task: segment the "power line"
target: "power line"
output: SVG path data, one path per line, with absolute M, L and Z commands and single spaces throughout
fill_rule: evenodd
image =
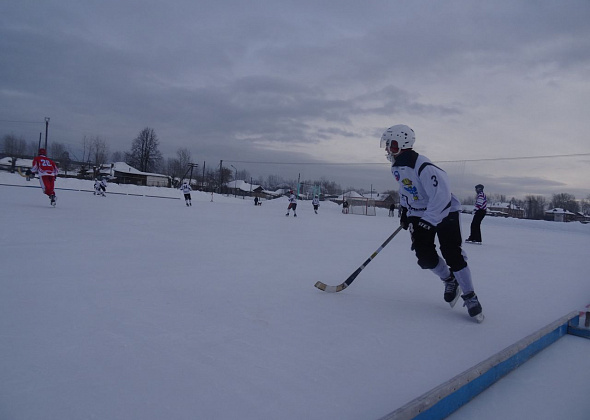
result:
M 0 120 L 0 122 L 5 123 L 14 123 L 33 124 L 41 124 L 45 122 L 43 121 L 25 121 L 7 120 Z
M 470 159 L 447 160 L 441 161 L 432 161 L 436 163 L 452 163 L 473 162 L 492 161 L 515 160 L 528 160 L 537 159 L 556 158 L 573 157 L 590 156 L 590 153 L 580 153 L 576 154 L 553 155 L 535 156 L 508 157 L 492 158 Z M 324 162 L 326 163 L 318 162 L 278 162 L 254 161 L 224 160 L 227 162 L 245 164 L 265 164 L 288 165 L 316 165 L 327 166 L 350 165 L 389 165 L 389 162 L 348 162 L 332 163 Z
M 590 156 L 590 153 L 581 153 L 579 154 L 573 154 L 555 155 L 535 156 L 513 157 L 492 158 L 472 159 L 455 160 L 441 161 L 436 161 L 439 162 L 445 163 L 454 162 L 469 162 L 490 161 L 513 160 L 524 160 L 535 159 L 552 158 L 575 157 L 586 156 Z

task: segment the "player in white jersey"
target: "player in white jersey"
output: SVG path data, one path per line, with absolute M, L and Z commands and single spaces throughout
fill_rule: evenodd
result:
M 445 285 L 444 300 L 453 307 L 461 295 L 470 315 L 480 323 L 483 319 L 482 308 L 474 291 L 470 270 L 461 246 L 462 241 L 459 220 L 461 205 L 458 199 L 451 193 L 449 180 L 446 172 L 432 163 L 429 159 L 413 150 L 415 139 L 414 131 L 406 125 L 395 125 L 386 130 L 381 137 L 381 146 L 386 149 L 388 158 L 392 163 L 392 174 L 399 184 L 400 208 L 401 215 L 400 222 L 404 229 L 410 229 L 412 246 L 418 261 L 418 265 L 423 269 L 428 269 L 442 279 Z M 442 256 L 437 253 L 435 241 L 437 235 Z
M 287 211 L 286 216 L 289 216 L 291 208 L 293 210 L 294 216 L 295 217 L 297 217 L 296 211 L 297 205 L 297 199 L 292 189 L 289 192 L 289 203 Z
M 320 205 L 320 201 L 318 195 L 315 195 L 313 199 L 312 200 L 312 204 L 315 214 L 319 214 L 317 212 Z
M 94 190 L 94 195 L 99 195 L 105 197 L 106 197 L 106 187 L 107 183 L 105 179 L 96 178 L 94 183 L 94 187 L 95 191 Z
M 191 194 L 190 193 L 192 190 L 188 182 L 185 181 L 181 186 L 179 189 L 183 192 L 186 206 L 192 206 L 191 198 Z

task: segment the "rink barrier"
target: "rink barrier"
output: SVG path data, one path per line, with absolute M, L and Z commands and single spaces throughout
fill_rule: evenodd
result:
M 578 318 L 573 320 L 568 327 L 568 333 L 572 335 L 581 337 L 586 338 L 590 338 L 590 304 L 586 305 L 586 306 L 584 311 L 580 311 Z M 580 327 L 580 319 L 584 319 L 584 326 Z
M 580 314 L 577 310 L 562 317 L 543 328 L 499 352 L 482 362 L 467 370 L 380 419 L 381 420 L 408 420 L 412 419 L 429 420 L 444 419 L 503 377 L 560 338 L 567 334 L 579 335 L 588 338 L 588 330 L 579 327 Z
M 180 197 L 174 197 L 160 196 L 145 194 L 130 193 L 118 192 L 109 191 L 107 195 L 119 195 L 134 196 L 154 198 L 158 198 L 180 200 Z M 71 188 L 55 187 L 55 190 L 67 191 L 71 191 L 86 192 L 93 193 L 95 190 L 81 189 Z M 20 185 L 0 183 L 0 185 L 5 186 L 19 187 L 28 188 L 42 188 L 38 185 Z

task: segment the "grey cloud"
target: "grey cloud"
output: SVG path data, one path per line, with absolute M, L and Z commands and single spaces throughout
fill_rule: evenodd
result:
M 127 150 L 133 137 L 145 126 L 153 127 L 159 135 L 164 153 L 171 156 L 180 147 L 187 147 L 209 160 L 227 159 L 322 162 L 330 158 L 313 151 L 315 146 L 334 139 L 350 141 L 365 150 L 364 144 L 379 138 L 383 129 L 401 119 L 420 131 L 420 139 L 436 138 L 440 147 L 477 157 L 490 153 L 489 143 L 508 153 L 513 144 L 511 127 L 518 127 L 536 141 L 527 146 L 524 136 L 519 137 L 521 149 L 533 151 L 543 143 L 544 132 L 534 128 L 540 115 L 548 113 L 542 102 L 555 104 L 550 113 L 556 122 L 545 120 L 545 125 L 563 125 L 569 148 L 585 147 L 580 134 L 590 129 L 575 110 L 560 110 L 572 94 L 568 84 L 580 83 L 575 103 L 587 103 L 584 85 L 589 76 L 590 4 L 585 0 L 476 3 L 467 1 L 361 2 L 349 0 L 320 2 L 255 1 L 251 2 L 153 1 L 107 0 L 96 2 L 48 0 L 34 6 L 28 2 L 6 0 L 0 7 L 0 120 L 42 120 L 44 116 L 51 116 L 50 137 L 76 147 L 84 135 L 100 135 L 110 142 L 112 150 Z M 43 125 L 31 127 L 0 122 L 0 136 L 10 131 L 35 139 Z M 535 190 L 536 186 L 517 174 L 505 180 Z M 302 153 L 280 152 L 281 146 L 292 143 L 300 144 Z M 369 180 L 358 167 L 348 171 L 352 179 Z M 348 170 L 327 165 L 325 169 L 344 177 Z M 382 171 L 369 167 L 364 170 L 378 178 Z M 442 125 L 447 139 L 438 134 Z M 353 147 L 350 161 L 358 156 Z

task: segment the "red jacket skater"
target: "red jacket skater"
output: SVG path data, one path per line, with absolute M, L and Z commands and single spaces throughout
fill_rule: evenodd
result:
M 58 173 L 58 169 L 55 163 L 50 158 L 46 157 L 46 150 L 42 148 L 39 151 L 39 155 L 33 159 L 33 165 L 30 171 L 39 175 L 40 184 L 43 191 L 46 195 L 51 196 L 55 195 L 54 190 L 54 183 Z

